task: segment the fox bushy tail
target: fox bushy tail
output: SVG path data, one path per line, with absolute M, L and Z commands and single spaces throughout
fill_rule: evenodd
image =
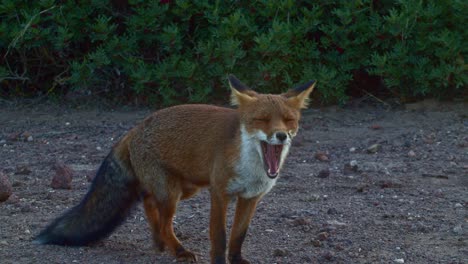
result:
M 80 203 L 55 220 L 38 235 L 35 239 L 35 243 L 42 244 L 53 244 L 75 246 L 79 246 L 88 244 L 106 237 L 124 220 L 139 197 L 138 182 L 135 177 L 128 160 L 124 160 L 118 157 L 113 150 L 105 159 L 102 163 L 96 175 L 88 192 Z

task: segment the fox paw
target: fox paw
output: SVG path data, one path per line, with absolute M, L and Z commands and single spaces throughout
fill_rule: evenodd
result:
M 195 254 L 189 251 L 185 250 L 182 251 L 178 252 L 177 251 L 176 257 L 178 262 L 182 262 L 195 263 L 197 262 L 197 259 Z
M 166 247 L 165 243 L 162 241 L 158 239 L 153 239 L 155 249 L 160 252 L 164 252 Z
M 247 260 L 242 257 L 243 256 L 237 255 L 233 255 L 229 256 L 230 263 L 233 264 L 250 264 L 250 261 Z

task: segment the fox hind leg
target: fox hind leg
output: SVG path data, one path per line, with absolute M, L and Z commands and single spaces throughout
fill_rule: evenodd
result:
M 197 261 L 195 254 L 185 249 L 177 238 L 174 232 L 173 227 L 173 219 L 176 209 L 178 199 L 170 199 L 163 204 L 159 202 L 160 228 L 160 236 L 164 243 L 168 248 L 176 257 L 178 261 L 190 262 L 192 263 Z
M 155 247 L 161 252 L 165 250 L 165 245 L 161 238 L 160 231 L 160 220 L 159 211 L 157 205 L 157 203 L 153 196 L 152 196 L 148 194 L 144 196 L 143 200 L 145 212 L 148 221 L 151 228 L 153 240 Z

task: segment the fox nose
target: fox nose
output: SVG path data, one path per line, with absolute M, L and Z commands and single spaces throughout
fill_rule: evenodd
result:
M 287 138 L 287 134 L 283 132 L 277 132 L 276 134 L 276 138 L 280 141 L 282 142 L 286 140 Z

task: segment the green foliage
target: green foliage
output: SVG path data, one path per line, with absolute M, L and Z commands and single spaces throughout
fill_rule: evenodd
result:
M 441 96 L 461 94 L 468 84 L 468 67 L 465 59 L 468 53 L 467 29 L 468 6 L 464 0 L 436 1 L 385 0 L 321 1 L 264 0 L 254 1 L 163 0 L 159 1 L 127 0 L 105 1 L 3 0 L 0 4 L 0 53 L 2 61 L 0 68 L 1 96 L 33 96 L 39 94 L 66 94 L 71 90 L 113 98 L 138 98 L 147 103 L 170 104 L 185 102 L 204 102 L 227 95 L 226 75 L 233 73 L 257 90 L 264 92 L 279 92 L 311 79 L 318 80 L 318 93 L 324 102 L 345 102 L 350 84 L 357 81 L 357 72 L 378 76 L 392 93 L 402 98 L 417 96 Z

